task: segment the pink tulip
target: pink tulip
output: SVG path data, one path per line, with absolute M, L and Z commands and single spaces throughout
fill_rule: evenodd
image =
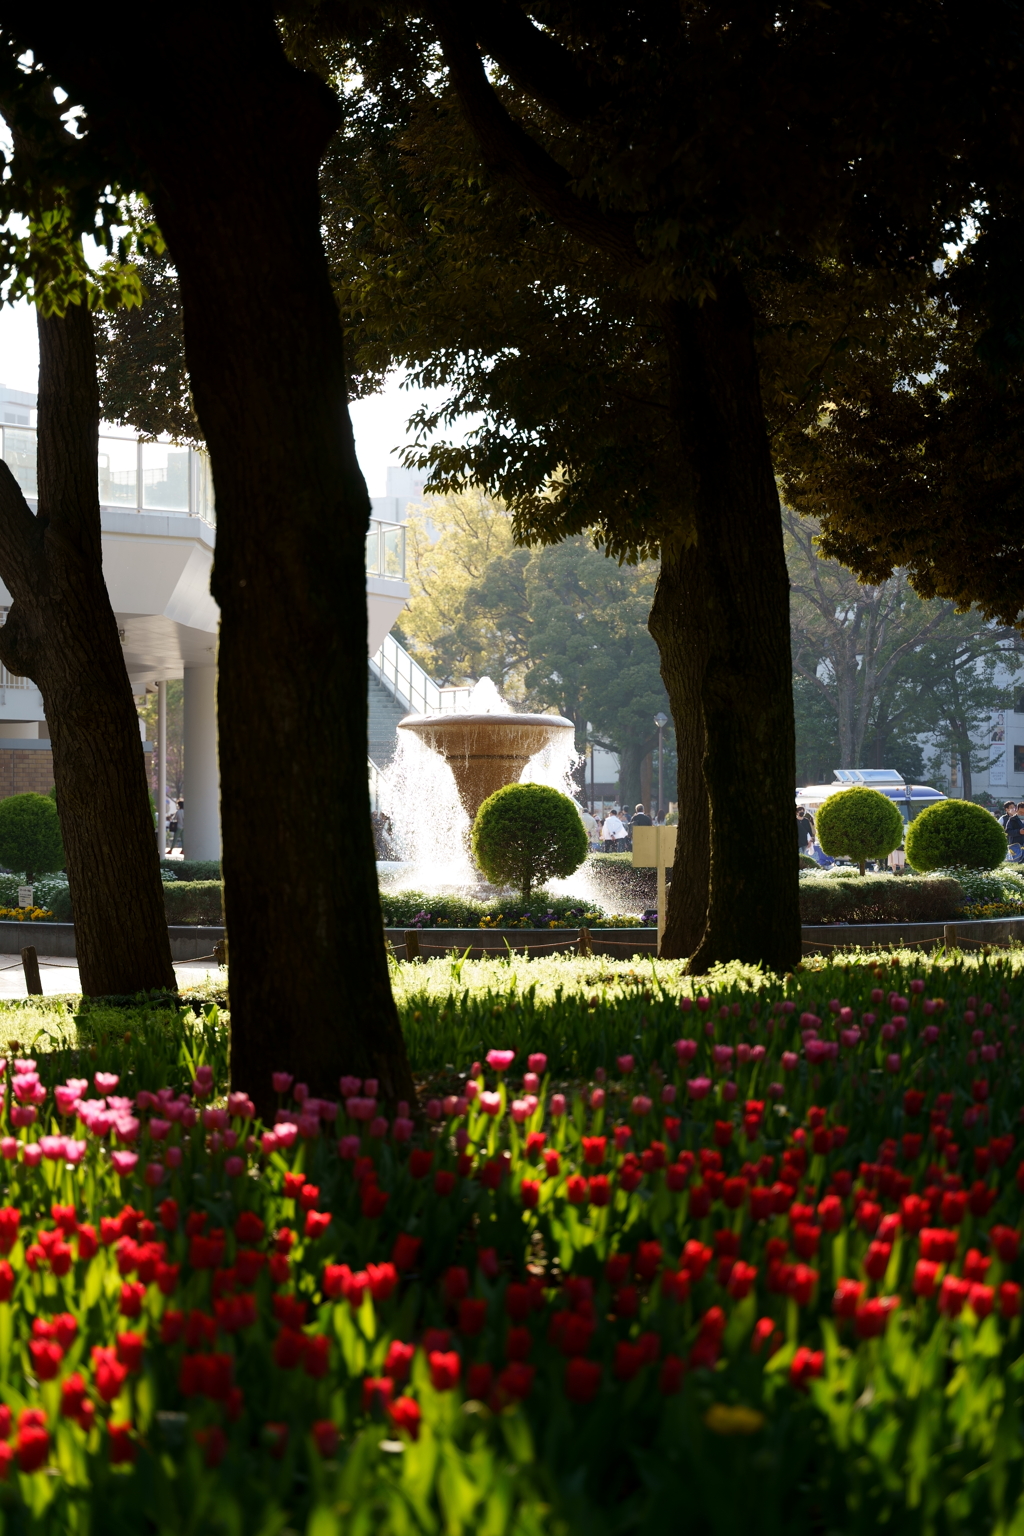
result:
M 119 1075 L 103 1072 L 95 1072 L 93 1080 L 94 1084 L 98 1092 L 104 1095 L 111 1092 L 117 1087 L 120 1080 Z
M 111 1161 L 115 1171 L 124 1178 L 133 1172 L 139 1160 L 137 1153 L 119 1150 L 111 1153 Z
M 690 1098 L 696 1100 L 705 1098 L 711 1090 L 712 1084 L 711 1079 L 706 1077 L 699 1077 L 687 1081 L 687 1091 Z
M 543 1075 L 546 1070 L 548 1058 L 546 1054 L 541 1052 L 535 1052 L 528 1055 L 528 1067 L 530 1072 Z
M 515 1055 L 514 1050 L 492 1049 L 486 1053 L 486 1060 L 489 1066 L 496 1072 L 504 1072 L 513 1062 Z
M 550 1113 L 553 1118 L 561 1117 L 566 1111 L 566 1099 L 564 1094 L 560 1093 L 556 1093 L 552 1095 L 550 1102 Z
M 148 1162 L 145 1167 L 143 1178 L 146 1185 L 150 1187 L 157 1187 L 163 1182 L 165 1175 L 165 1169 L 162 1163 L 156 1162 Z

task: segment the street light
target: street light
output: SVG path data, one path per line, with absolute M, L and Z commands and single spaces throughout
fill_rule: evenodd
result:
M 654 716 L 654 723 L 657 728 L 658 736 L 658 821 L 661 821 L 663 813 L 663 735 L 664 727 L 669 723 L 668 718 L 664 713 L 660 712 Z

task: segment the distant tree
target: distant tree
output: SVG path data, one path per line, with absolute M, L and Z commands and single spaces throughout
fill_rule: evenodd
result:
M 967 799 L 972 795 L 971 771 L 989 766 L 990 754 L 976 739 L 1005 696 L 1004 674 L 1017 675 L 1024 660 L 1010 648 L 1011 633 L 976 613 L 956 614 L 952 603 L 918 598 L 904 572 L 896 572 L 875 586 L 860 581 L 849 569 L 820 555 L 816 522 L 784 512 L 792 590 L 791 627 L 799 746 L 804 732 L 823 745 L 831 735 L 836 767 L 890 767 L 916 779 L 926 773 L 919 737 L 928 737 L 960 762 Z
M 621 796 L 632 804 L 640 797 L 640 764 L 657 742 L 654 715 L 668 711 L 668 697 L 660 676 L 658 652 L 645 624 L 658 572 L 654 562 L 619 566 L 581 536 L 532 550 L 514 545 L 512 516 L 503 505 L 475 491 L 435 499 L 412 519 L 409 605 L 402 617 L 402 634 L 411 651 L 437 681 L 458 683 L 490 674 L 511 702 L 536 709 L 554 708 L 574 723 L 576 751 L 582 755 L 589 739 L 619 755 Z

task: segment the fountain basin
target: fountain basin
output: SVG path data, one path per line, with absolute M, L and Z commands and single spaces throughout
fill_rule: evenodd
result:
M 572 722 L 560 716 L 496 711 L 487 713 L 464 713 L 410 714 L 400 721 L 398 729 L 413 733 L 447 762 L 452 771 L 463 807 L 472 822 L 484 800 L 504 786 L 518 781 L 529 760 L 565 732 L 574 730 Z

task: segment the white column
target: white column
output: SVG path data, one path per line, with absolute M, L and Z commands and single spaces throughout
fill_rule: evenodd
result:
M 166 708 L 167 694 L 166 681 L 158 681 L 157 686 L 157 756 L 156 831 L 158 851 L 158 857 L 162 860 L 166 857 L 167 840 L 165 808 L 167 796 L 167 715 Z
M 186 859 L 213 860 L 221 857 L 216 694 L 217 668 L 209 667 L 184 668 L 184 855 Z

